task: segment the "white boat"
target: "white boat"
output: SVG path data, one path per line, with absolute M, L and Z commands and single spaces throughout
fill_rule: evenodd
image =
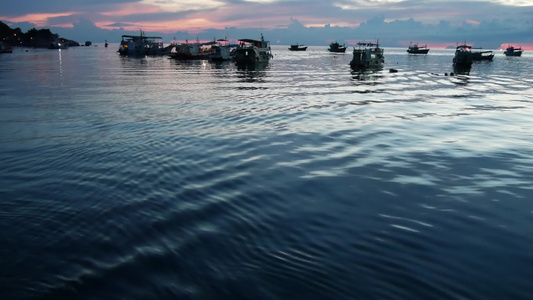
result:
M 143 31 L 140 31 L 140 35 L 137 36 L 133 35 L 122 35 L 122 39 L 118 50 L 119 54 L 124 55 L 141 55 L 139 56 L 148 55 L 162 55 L 166 54 L 170 52 L 170 48 L 163 45 L 163 39 L 160 37 L 153 37 L 145 36 Z
M 220 61 L 229 60 L 232 58 L 231 47 L 229 41 L 226 39 L 219 39 L 212 46 L 213 51 L 209 55 L 209 59 L 215 61 Z
M 273 57 L 269 41 L 265 41 L 263 36 L 261 33 L 261 40 L 247 39 L 239 39 L 238 42 L 239 42 L 234 54 L 234 60 L 238 63 L 251 63 L 269 61 Z
M 384 62 L 384 53 L 383 49 L 379 47 L 379 41 L 375 42 L 377 43 L 359 42 L 357 44 L 358 48 L 354 47 L 353 54 L 353 58 L 350 63 L 351 67 L 356 68 L 360 68 L 379 67 L 383 66 Z
M 197 40 L 196 42 L 190 43 L 187 41 L 184 43 L 178 45 L 174 45 L 175 50 L 174 50 L 168 55 L 172 58 L 180 60 L 205 60 L 209 59 L 209 57 L 213 52 L 213 45 L 217 43 L 214 41 L 206 42 L 202 43 Z

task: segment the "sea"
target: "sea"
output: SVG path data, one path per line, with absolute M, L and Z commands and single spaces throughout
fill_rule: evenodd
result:
M 117 55 L 118 43 L 58 50 L 21 48 L 0 56 L 0 299 L 243 299 L 264 300 L 287 299 L 533 299 L 533 51 L 525 51 L 522 57 L 507 57 L 498 49 L 492 62 L 475 62 L 470 70 L 458 72 L 452 67 L 454 49 L 431 49 L 428 55 L 408 55 L 405 48 L 384 48 L 385 63 L 382 69 L 351 70 L 352 49 L 343 54 L 328 53 L 327 46 L 311 46 L 304 52 L 290 52 L 288 46 L 272 45 L 273 59 L 260 65 L 238 66 L 231 62 L 179 61 L 165 57 L 124 57 Z

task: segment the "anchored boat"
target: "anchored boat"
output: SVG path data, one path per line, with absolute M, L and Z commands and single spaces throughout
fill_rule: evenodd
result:
M 137 55 L 141 56 L 146 55 L 164 55 L 169 53 L 171 49 L 170 47 L 164 47 L 162 37 L 153 37 L 145 36 L 143 31 L 140 31 L 140 35 L 122 35 L 122 37 L 118 52 L 121 55 Z
M 357 48 L 354 47 L 353 54 L 353 58 L 349 65 L 353 68 L 360 68 L 379 67 L 383 66 L 384 62 L 384 53 L 383 49 L 379 47 L 379 41 L 375 42 L 377 43 L 359 42 L 357 44 Z
M 453 60 L 453 64 L 457 66 L 461 66 L 465 67 L 466 66 L 470 67 L 472 65 L 473 61 L 473 56 L 471 50 L 471 45 L 463 44 L 457 46 Z
M 426 47 L 428 45 L 420 46 L 418 44 L 414 44 L 410 43 L 409 48 L 408 46 L 407 52 L 411 54 L 426 54 L 428 53 L 430 49 Z
M 346 51 L 347 47 L 346 48 L 345 44 L 341 45 L 337 42 L 332 42 L 329 47 L 328 50 L 329 52 L 340 53 L 344 53 Z
M 519 57 L 521 56 L 523 51 L 521 47 L 515 48 L 514 46 L 510 45 L 506 48 L 506 49 L 504 53 L 507 56 L 515 56 Z
M 308 46 L 296 44 L 292 44 L 294 45 L 290 45 L 290 48 L 289 46 L 288 50 L 293 51 L 307 51 L 305 50 L 309 47 Z
M 269 61 L 273 57 L 269 41 L 265 41 L 263 36 L 261 33 L 261 40 L 249 39 L 239 39 L 237 48 L 235 49 L 234 56 L 234 60 L 238 63 L 251 63 Z

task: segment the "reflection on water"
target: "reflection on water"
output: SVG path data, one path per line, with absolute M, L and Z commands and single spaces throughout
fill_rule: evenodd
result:
M 244 81 L 249 82 L 261 81 L 267 75 L 267 71 L 269 68 L 269 61 L 264 62 L 246 63 L 236 63 L 235 65 L 237 68 L 237 76 Z
M 454 74 L 463 75 L 469 75 L 472 68 L 471 66 L 467 65 L 455 65 L 454 63 L 453 68 L 453 70 Z
M 352 68 L 351 73 L 353 79 L 359 81 L 371 81 L 377 83 L 380 78 L 383 77 L 383 69 L 382 67 L 380 68 Z

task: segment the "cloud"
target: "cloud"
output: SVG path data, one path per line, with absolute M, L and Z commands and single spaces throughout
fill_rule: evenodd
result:
M 269 31 L 280 37 L 275 39 L 289 39 L 291 34 L 321 44 L 327 35 L 334 39 L 371 39 L 379 36 L 385 41 L 397 44 L 400 36 L 405 40 L 413 38 L 431 39 L 435 37 L 446 40 L 462 39 L 467 35 L 477 34 L 480 39 L 493 40 L 492 36 L 517 36 L 532 29 L 533 7 L 529 0 L 471 0 L 467 1 L 421 0 L 182 0 L 58 0 L 43 1 L 21 0 L 6 2 L 0 14 L 0 18 L 14 23 L 27 22 L 42 27 L 54 27 L 72 33 L 83 30 L 112 29 L 114 34 L 125 31 L 143 30 L 169 34 L 190 32 L 194 34 L 224 32 L 230 27 L 239 32 Z M 87 21 L 92 22 L 93 27 L 88 26 Z

